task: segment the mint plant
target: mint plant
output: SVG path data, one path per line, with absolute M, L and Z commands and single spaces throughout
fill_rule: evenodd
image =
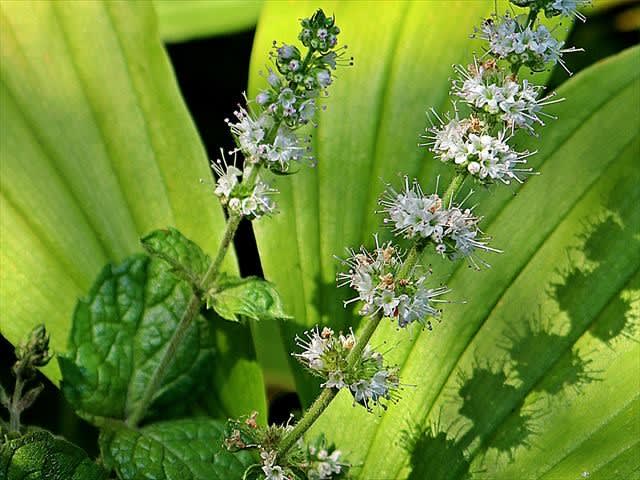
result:
M 257 410 L 225 422 L 208 416 L 206 399 L 212 398 L 208 373 L 221 345 L 216 329 L 220 324 L 238 325 L 256 321 L 292 321 L 276 285 L 259 278 L 233 276 L 223 266 L 241 220 L 267 222 L 278 213 L 276 182 L 289 181 L 287 177 L 316 162 L 309 133 L 322 114 L 322 100 L 336 79 L 336 68 L 354 64 L 338 41 L 341 32 L 334 18 L 319 10 L 301 21 L 300 46 L 274 43 L 264 89 L 240 106 L 226 122 L 236 145 L 210 164 L 218 179 L 210 189 L 227 213 L 220 245 L 212 255 L 174 227 L 152 231 L 140 240 L 145 251 L 103 269 L 88 294 L 76 304 L 67 354 L 59 355 L 63 392 L 78 414 L 100 429 L 100 467 L 91 463 L 82 452 L 43 431 L 2 439 L 0 469 L 11 478 L 22 478 L 16 458 L 30 448 L 41 452 L 31 457 L 36 472 L 47 472 L 63 450 L 65 470 L 52 470 L 55 478 L 106 478 L 108 473 L 120 479 L 234 478 L 275 480 L 348 478 L 363 467 L 321 422 L 339 394 L 351 396 L 351 407 L 373 417 L 394 409 L 394 404 L 414 392 L 416 385 L 404 381 L 404 368 L 390 360 L 394 353 L 371 340 L 387 323 L 401 339 L 448 319 L 442 305 L 474 303 L 463 288 L 444 285 L 437 267 L 446 262 L 466 264 L 478 272 L 504 260 L 510 248 L 494 245 L 490 227 L 484 232 L 483 202 L 476 204 L 474 191 L 464 192 L 469 183 L 489 192 L 525 182 L 536 171 L 528 164 L 536 151 L 519 145 L 545 142 L 538 132 L 548 119 L 555 119 L 545 108 L 560 101 L 524 76 L 524 71 L 538 71 L 564 64 L 563 55 L 577 50 L 565 47 L 537 17 L 580 16 L 575 9 L 583 2 L 540 0 L 525 2 L 513 0 L 513 4 L 530 9 L 526 15 L 496 15 L 482 23 L 474 35 L 484 45 L 468 66 L 455 66 L 451 89 L 452 111 L 444 114 L 433 107 L 421 146 L 454 173 L 447 187 L 426 188 L 427 180 L 401 172 L 404 184 L 398 189 L 391 180 L 378 202 L 383 228 L 368 243 L 374 247 L 347 247 L 347 257 L 335 259 L 343 268 L 337 279 L 338 287 L 350 289 L 344 308 L 355 307 L 362 320 L 339 330 L 321 323 L 294 337 L 298 349 L 290 353 L 322 390 L 300 418 L 268 426 Z M 18 351 L 17 382 L 12 397 L 2 389 L 2 402 L 10 412 L 10 431 L 21 434 L 19 415 L 39 392 L 37 388 L 22 396 L 24 379 L 48 361 L 46 333 L 41 329 Z M 410 451 L 441 437 L 437 428 L 425 431 L 411 418 L 402 444 Z M 477 429 L 470 429 L 458 442 L 443 436 L 460 464 L 468 461 L 456 448 L 471 448 Z M 483 364 L 484 378 L 507 382 L 505 373 Z M 471 376 L 459 390 L 472 397 Z M 499 391 L 510 397 L 518 389 L 510 384 Z M 414 465 L 414 479 L 422 471 Z

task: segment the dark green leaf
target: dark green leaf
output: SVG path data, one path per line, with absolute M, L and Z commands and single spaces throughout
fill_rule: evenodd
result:
M 45 431 L 37 431 L 9 441 L 0 446 L 0 478 L 7 480 L 103 480 L 107 479 L 107 473 L 100 467 L 91 461 L 83 450 L 76 446 Z
M 223 448 L 224 423 L 206 418 L 194 418 L 152 424 L 139 430 L 128 429 L 124 426 L 106 430 L 101 434 L 100 445 L 106 467 L 115 469 L 122 480 L 152 479 L 159 480 L 239 480 L 248 467 L 256 463 L 256 459 L 247 451 L 232 453 Z
M 142 255 L 136 255 L 117 266 L 107 265 L 87 297 L 78 302 L 74 316 L 68 354 L 59 358 L 63 375 L 62 390 L 74 408 L 87 418 L 102 417 L 125 419 L 136 407 L 172 335 L 191 296 L 191 289 L 188 284 L 174 276 L 165 262 Z M 204 382 L 214 357 L 213 337 L 205 319 L 199 315 L 188 331 L 173 357 L 171 365 L 160 388 L 153 398 L 155 407 L 183 404 L 190 393 Z
M 206 255 L 198 245 L 184 236 L 175 228 L 154 231 L 141 239 L 142 245 L 149 254 L 165 261 L 173 268 L 173 272 L 193 285 L 200 287 L 200 281 L 207 269 L 211 259 Z
M 272 283 L 255 277 L 243 278 L 232 278 L 227 276 L 217 283 L 214 292 L 207 297 L 207 305 L 223 318 L 232 321 L 240 321 L 241 317 L 247 317 L 254 320 L 265 320 L 284 319 L 289 317 L 284 311 L 280 297 Z

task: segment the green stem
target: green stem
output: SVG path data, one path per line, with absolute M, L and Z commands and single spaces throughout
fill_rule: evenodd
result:
M 282 458 L 290 449 L 304 434 L 330 404 L 337 394 L 337 390 L 325 388 L 295 426 L 291 432 L 283 438 L 279 448 L 279 457 Z M 358 361 L 383 318 L 379 313 L 370 318 L 360 333 L 357 342 L 347 357 L 347 368 L 353 367 Z M 406 257 L 402 267 L 398 274 L 399 278 L 405 277 L 416 264 L 419 258 L 422 249 L 415 244 L 410 250 Z
M 466 172 L 456 174 L 442 196 L 442 198 L 447 206 L 462 185 L 466 177 Z
M 171 362 L 174 358 L 178 347 L 183 340 L 194 319 L 200 311 L 202 300 L 200 293 L 194 293 L 191 297 L 187 306 L 165 350 L 148 383 L 141 400 L 132 414 L 128 417 L 126 423 L 133 428 L 141 421 L 154 396 L 164 379 Z M 206 272 L 199 283 L 205 291 L 217 277 L 222 263 L 231 244 L 242 217 L 234 214 L 229 217 L 224 234 L 216 256 L 209 266 Z M 253 181 L 257 178 L 258 168 L 253 168 L 248 180 Z
M 280 443 L 278 450 L 278 457 L 282 458 L 304 434 L 312 425 L 324 411 L 335 397 L 338 391 L 332 388 L 325 388 L 316 399 L 303 416 L 296 424 L 289 434 L 284 437 Z
M 21 410 L 19 405 L 22 395 L 24 384 L 20 370 L 16 371 L 16 380 L 14 390 L 13 392 L 9 410 L 10 416 L 10 428 L 9 426 L 11 432 L 20 432 L 20 422 Z

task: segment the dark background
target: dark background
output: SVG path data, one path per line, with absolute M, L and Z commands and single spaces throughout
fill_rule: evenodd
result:
M 234 144 L 223 119 L 229 117 L 241 99 L 247 87 L 249 61 L 254 35 L 254 30 L 221 37 L 202 39 L 166 46 L 173 65 L 182 94 L 191 113 L 210 158 L 216 158 L 220 147 L 227 149 Z M 636 2 L 601 11 L 589 17 L 586 23 L 576 22 L 566 43 L 584 48 L 585 52 L 567 56 L 568 68 L 575 73 L 601 59 L 638 43 L 639 37 L 637 28 L 628 32 L 625 23 L 630 16 L 623 14 L 640 3 Z M 40 426 L 65 437 L 86 449 L 90 455 L 97 455 L 97 431 L 75 415 L 55 386 L 43 376 L 39 374 L 39 381 L 45 384 L 45 389 L 32 408 L 23 415 L 23 424 Z M 255 239 L 249 223 L 245 222 L 241 225 L 235 240 L 236 250 L 243 252 L 238 258 L 242 275 L 262 275 Z M 270 422 L 284 422 L 291 411 L 300 408 L 295 392 L 281 392 L 272 397 L 270 408 Z M 13 380 L 10 370 L 14 361 L 13 346 L 0 335 L 0 383 L 11 392 Z M 558 67 L 551 77 L 549 88 L 554 89 L 567 78 L 566 73 Z M 2 418 L 8 419 L 6 412 L 1 411 Z

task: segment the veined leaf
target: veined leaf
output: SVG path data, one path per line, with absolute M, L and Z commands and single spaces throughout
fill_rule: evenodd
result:
M 158 257 L 168 263 L 172 268 L 175 274 L 191 283 L 193 286 L 200 286 L 200 282 L 201 278 L 205 273 L 211 260 L 202 250 L 199 246 L 187 238 L 174 228 L 157 230 L 144 237 L 141 241 L 144 248 L 150 255 Z
M 145 478 L 153 478 L 157 480 L 215 480 L 240 479 L 247 467 L 259 462 L 247 451 L 232 453 L 223 447 L 224 423 L 206 418 L 193 418 L 183 420 L 155 423 L 138 430 L 129 429 L 124 426 L 114 426 L 101 434 L 100 443 L 105 465 L 116 470 L 122 480 L 135 480 Z
M 0 472 L 5 480 L 24 480 L 37 479 L 60 480 L 107 480 L 107 472 L 90 460 L 82 449 L 62 439 L 55 437 L 47 431 L 35 431 L 24 435 L 16 439 L 10 440 L 0 446 Z
M 373 345 L 390 344 L 389 361 L 401 364 L 401 379 L 406 385 L 400 403 L 374 416 L 352 406 L 350 395 L 341 393 L 311 433 L 324 432 L 362 468 L 356 474 L 363 479 L 408 478 L 414 466 L 416 480 L 426 470 L 434 478 L 565 478 L 593 471 L 592 479 L 636 471 L 638 421 L 632 416 L 638 405 L 633 380 L 638 374 L 638 344 L 627 337 L 637 336 L 638 300 L 636 273 L 638 269 L 638 174 L 638 48 L 600 64 L 568 81 L 558 94 L 568 100 L 547 110 L 560 118 L 541 129 L 541 137 L 520 138 L 518 147 L 541 151 L 530 160 L 543 175 L 530 179 L 523 187 L 497 188 L 474 196 L 478 214 L 485 216 L 482 227 L 505 253 L 491 259 L 492 269 L 478 272 L 428 256 L 423 259 L 454 291 L 454 299 L 469 303 L 446 306 L 443 323 L 432 332 L 398 331 L 396 325 L 384 324 L 373 340 Z M 278 183 L 282 214 L 271 223 L 256 227 L 265 275 L 279 285 L 286 306 L 296 319 L 283 332 L 290 341 L 298 329 L 318 323 L 341 329 L 354 322 L 350 311 L 341 310 L 345 294 L 335 290 L 333 255 L 363 243 L 371 245 L 370 232 L 380 230 L 381 220 L 372 214 L 385 182 L 399 183 L 398 173 L 416 177 L 427 190 L 434 189 L 438 172 L 443 186 L 451 174 L 415 145 L 427 122 L 423 112 L 432 106 L 442 112 L 446 107 L 452 63 L 471 61 L 470 51 L 481 48 L 467 37 L 493 7 L 493 2 L 377 2 L 364 13 L 356 2 L 320 4 L 335 15 L 357 64 L 352 71 L 342 71 L 314 134 L 318 168 Z M 294 30 L 284 25 L 282 4 L 266 4 L 257 34 L 256 46 Z M 402 438 L 411 425 L 423 435 L 422 448 L 413 452 Z M 265 55 L 255 50 L 251 86 L 255 92 L 262 82 L 257 73 Z M 317 4 L 296 4 L 298 17 L 306 16 Z M 438 463 L 437 458 L 450 459 L 445 468 L 432 469 L 420 462 Z M 312 391 L 299 374 L 297 380 L 308 403 Z M 608 448 L 595 448 L 605 438 Z M 544 76 L 533 77 L 544 84 Z
M 160 32 L 162 39 L 167 42 L 180 42 L 202 37 L 231 33 L 251 28 L 256 24 L 262 5 L 262 0 L 154 0 L 154 6 L 158 16 Z
M 278 292 L 272 284 L 264 280 L 255 277 L 239 278 L 223 277 L 217 284 L 214 292 L 207 301 L 210 307 L 214 309 L 219 316 L 231 321 L 240 321 L 241 317 L 246 317 L 257 321 L 262 320 L 274 320 L 290 318 L 284 311 Z
M 118 266 L 107 265 L 86 298 L 79 301 L 75 310 L 68 355 L 58 357 L 63 376 L 62 391 L 78 413 L 88 418 L 103 417 L 125 420 L 137 407 L 189 301 L 192 291 L 188 284 L 174 276 L 165 262 L 142 255 L 131 257 Z M 152 406 L 184 404 L 183 398 L 193 398 L 192 392 L 198 386 L 204 386 L 202 381 L 214 360 L 213 339 L 206 321 L 202 316 L 198 316 L 178 346 L 164 380 L 153 399 Z
M 118 262 L 140 249 L 138 239 L 153 230 L 173 225 L 208 252 L 216 250 L 224 228 L 224 219 L 217 201 L 200 180 L 210 178 L 207 158 L 180 95 L 169 63 L 158 37 L 155 15 L 149 2 L 77 2 L 3 2 L 0 6 L 0 124 L 0 264 L 0 333 L 15 344 L 36 324 L 46 322 L 53 351 L 63 352 L 76 299 L 85 293 L 108 260 Z M 258 384 L 263 383 L 247 330 L 234 351 L 247 362 L 238 374 L 249 376 Z M 60 378 L 54 361 L 44 372 L 55 381 Z M 236 270 L 232 254 L 225 261 L 225 271 Z M 256 409 L 264 408 L 264 398 L 256 398 Z M 234 404 L 225 406 L 232 412 Z

